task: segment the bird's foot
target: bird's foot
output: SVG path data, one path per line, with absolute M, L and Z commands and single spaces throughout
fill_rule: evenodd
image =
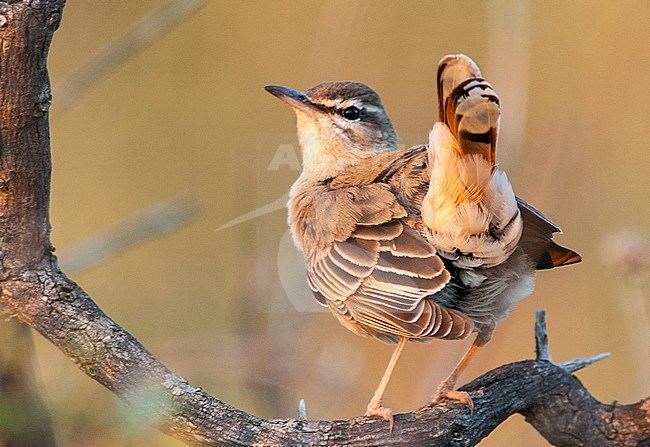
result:
M 376 401 L 374 400 L 370 402 L 368 406 L 366 411 L 365 416 L 376 416 L 380 417 L 389 423 L 389 429 L 392 434 L 394 421 L 393 418 L 393 413 L 391 409 L 383 407 L 381 399 Z
M 474 410 L 474 405 L 472 399 L 468 393 L 463 391 L 453 390 L 453 386 L 445 381 L 443 381 L 439 386 L 433 398 L 433 402 L 439 402 L 444 399 L 448 399 L 457 401 L 468 406 L 472 415 Z

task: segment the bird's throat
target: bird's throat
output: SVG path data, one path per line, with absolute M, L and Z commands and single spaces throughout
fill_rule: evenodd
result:
M 326 139 L 324 134 L 319 127 L 317 123 L 310 119 L 302 119 L 298 118 L 298 137 L 302 152 L 303 176 L 317 180 L 323 180 L 337 175 L 343 172 L 350 166 L 359 160 L 352 152 L 350 148 L 341 147 L 339 142 Z

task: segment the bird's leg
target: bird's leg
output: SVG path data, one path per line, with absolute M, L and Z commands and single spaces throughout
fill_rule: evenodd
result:
M 437 402 L 445 398 L 456 400 L 467 405 L 473 413 L 474 405 L 468 393 L 461 391 L 454 390 L 458 378 L 476 352 L 481 347 L 474 343 L 466 353 L 458 364 L 447 378 L 441 382 L 434 396 L 434 401 Z
M 441 382 L 437 389 L 433 399 L 434 402 L 438 402 L 445 398 L 458 401 L 468 406 L 473 413 L 474 405 L 472 400 L 467 392 L 455 390 L 456 383 L 460 375 L 467 366 L 480 347 L 484 346 L 491 337 L 492 331 L 479 333 L 471 346 L 454 369 L 446 379 Z
M 394 351 L 393 352 L 383 376 L 367 408 L 365 416 L 378 416 L 389 422 L 391 433 L 393 426 L 393 417 L 391 409 L 383 407 L 382 402 L 382 397 L 386 388 L 398 359 L 408 339 L 407 337 L 401 337 Z

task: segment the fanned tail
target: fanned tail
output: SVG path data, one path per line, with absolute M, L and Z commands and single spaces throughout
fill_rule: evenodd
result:
M 430 231 L 429 239 L 437 249 L 440 255 L 452 261 L 456 267 L 468 269 L 496 266 L 504 262 L 516 248 L 522 232 L 522 221 L 512 188 L 504 172 L 496 167 L 496 148 L 500 116 L 499 99 L 489 83 L 484 80 L 476 64 L 465 55 L 452 55 L 441 59 L 438 70 L 439 122 L 435 124 L 430 134 L 429 155 L 431 170 L 430 186 L 422 206 L 423 221 Z
M 480 154 L 494 166 L 496 162 L 496 149 L 500 116 L 500 105 L 498 97 L 489 83 L 483 79 L 480 70 L 472 60 L 464 55 L 449 55 L 442 59 L 439 64 L 437 77 L 439 110 L 438 122 L 445 123 L 459 143 L 459 148 L 462 154 Z

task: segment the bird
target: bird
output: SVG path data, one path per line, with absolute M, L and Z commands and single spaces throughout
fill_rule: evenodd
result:
M 288 222 L 295 245 L 302 252 L 306 266 L 308 283 L 316 299 L 330 310 L 340 323 L 356 334 L 396 345 L 382 378 L 364 415 L 382 417 L 393 427 L 393 410 L 383 406 L 383 395 L 402 350 L 408 341 L 427 342 L 434 339 L 463 340 L 476 333 L 473 343 L 446 379 L 438 387 L 432 400 L 452 399 L 465 404 L 473 411 L 473 403 L 469 394 L 455 389 L 458 377 L 479 349 L 491 339 L 497 323 L 506 317 L 516 302 L 532 293 L 536 271 L 577 263 L 581 255 L 556 243 L 552 237 L 561 230 L 538 210 L 515 195 L 507 176 L 495 160 L 500 118 L 500 99 L 472 59 L 460 53 L 443 57 L 437 68 L 438 117 L 429 134 L 429 143 L 399 150 L 397 135 L 378 94 L 366 84 L 351 81 L 325 82 L 302 92 L 278 85 L 266 85 L 266 90 L 289 106 L 297 116 L 297 133 L 302 155 L 302 172 L 289 191 Z

